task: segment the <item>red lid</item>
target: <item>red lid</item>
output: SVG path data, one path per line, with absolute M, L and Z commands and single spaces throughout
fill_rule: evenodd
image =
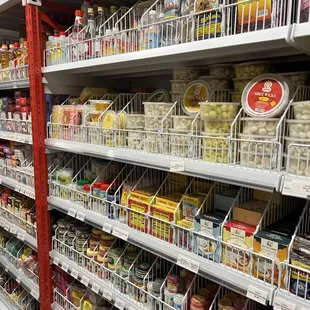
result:
M 81 10 L 76 10 L 75 12 L 75 16 L 83 17 L 83 11 Z
M 66 32 L 62 31 L 60 32 L 60 36 L 66 36 Z
M 85 184 L 84 186 L 83 184 L 83 191 L 88 191 L 89 193 L 90 189 L 90 185 L 89 184 Z
M 110 184 L 104 183 L 102 183 L 101 186 L 101 190 L 105 191 L 109 188 Z
M 100 189 L 102 184 L 104 183 L 100 182 L 95 182 L 93 186 L 93 188 L 97 188 L 98 189 L 99 188 Z

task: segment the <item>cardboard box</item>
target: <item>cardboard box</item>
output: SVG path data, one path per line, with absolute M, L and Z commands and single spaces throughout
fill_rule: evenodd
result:
M 256 226 L 246 224 L 236 221 L 231 221 L 224 224 L 223 235 L 223 241 L 229 244 L 223 246 L 222 257 L 222 263 L 230 267 L 235 268 L 245 273 L 249 273 L 251 263 L 250 260 L 250 254 L 248 250 L 253 247 L 253 242 Z M 238 248 L 243 248 L 246 250 L 244 252 Z M 231 244 L 232 248 L 228 245 Z M 233 247 L 234 245 L 237 247 Z
M 223 211 L 228 212 L 232 206 L 239 191 L 239 189 L 230 189 L 219 193 L 216 193 L 214 196 L 214 209 L 222 210 Z
M 259 200 L 267 202 L 269 202 L 272 197 L 272 193 L 259 190 L 253 190 L 253 199 L 255 200 Z
M 256 200 L 252 200 L 244 203 L 242 205 L 236 206 L 233 209 L 233 220 L 234 220 L 251 225 L 253 225 L 257 226 L 259 223 L 261 219 L 263 213 L 267 206 L 266 202 Z

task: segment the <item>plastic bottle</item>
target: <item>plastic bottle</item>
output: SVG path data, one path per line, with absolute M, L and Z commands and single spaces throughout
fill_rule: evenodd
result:
M 81 7 L 82 13 L 83 11 L 83 16 L 82 16 L 84 20 L 84 22 L 85 26 L 88 22 L 88 9 L 91 8 L 89 1 L 90 0 L 84 0 L 83 3 L 83 5 Z
M 56 32 L 55 34 L 54 32 L 54 38 L 52 44 L 52 63 L 53 65 L 58 64 L 58 56 L 57 47 L 59 39 L 60 34 Z
M 91 8 L 89 8 L 88 11 L 88 22 L 85 34 L 85 39 L 88 40 L 85 44 L 85 55 L 86 59 L 95 57 L 96 55 L 95 40 L 94 40 L 96 36 L 96 28 L 94 18 L 94 10 Z
M 66 54 L 67 56 L 67 50 L 66 46 L 68 41 L 67 40 L 66 33 L 64 32 L 60 32 L 60 35 L 57 42 L 57 62 L 61 64 L 66 63 L 67 59 Z
M 51 50 L 53 46 L 54 36 L 51 35 L 48 37 L 48 41 L 46 43 L 46 51 L 47 49 L 45 56 L 45 62 L 47 66 L 53 65 L 52 64 L 52 50 Z
M 82 44 L 75 44 L 77 43 L 84 40 L 86 34 L 82 31 L 84 27 L 83 18 L 82 19 L 83 13 L 84 12 L 80 10 L 76 10 L 75 13 L 75 21 L 70 39 L 70 43 L 72 43 L 72 61 L 76 61 L 84 57 L 83 48 Z

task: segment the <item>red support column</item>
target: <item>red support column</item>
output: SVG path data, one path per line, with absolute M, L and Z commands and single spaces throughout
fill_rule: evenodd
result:
M 34 161 L 35 190 L 36 204 L 37 241 L 38 245 L 39 276 L 40 296 L 40 308 L 46 310 L 51 309 L 52 299 L 52 275 L 49 254 L 51 242 L 50 215 L 49 214 L 47 201 L 48 191 L 48 168 L 47 157 L 45 153 L 46 121 L 46 113 L 44 95 L 44 90 L 42 82 L 42 74 L 41 70 L 43 63 L 43 52 L 41 49 L 41 23 L 39 13 L 39 7 L 35 5 L 26 4 L 26 20 L 29 61 L 30 95 L 31 96 L 32 118 L 33 151 Z

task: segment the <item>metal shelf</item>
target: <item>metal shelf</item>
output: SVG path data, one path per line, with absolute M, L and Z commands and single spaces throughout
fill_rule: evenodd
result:
M 14 224 L 3 218 L 1 218 L 0 222 L 0 226 L 15 236 L 22 241 L 35 250 L 37 250 L 37 240 L 21 228 Z
M 268 295 L 267 299 L 271 301 L 276 287 L 267 284 L 257 279 L 251 278 L 245 274 L 240 273 L 235 270 L 231 269 L 198 256 L 192 253 L 144 233 L 140 232 L 121 223 L 107 218 L 93 212 L 88 211 L 67 200 L 49 196 L 48 200 L 50 208 L 51 207 L 85 222 L 93 226 L 113 234 L 114 235 L 149 251 L 170 261 L 177 263 L 181 256 L 194 261 L 199 265 L 199 274 L 221 285 L 234 290 L 246 296 L 249 285 L 255 286 L 263 291 Z
M 9 141 L 14 141 L 27 144 L 32 144 L 32 137 L 31 135 L 27 135 L 18 133 L 14 133 L 2 131 L 0 131 L 0 139 L 11 140 Z
M 31 187 L 21 183 L 8 177 L 0 175 L 0 184 L 1 184 L 10 188 L 13 190 L 18 192 L 30 198 L 35 199 L 35 195 L 34 188 Z
M 62 141 L 51 139 L 46 139 L 46 144 L 47 148 L 73 153 L 119 161 L 162 170 L 171 171 L 171 164 L 177 162 L 184 163 L 184 171 L 179 173 L 195 176 L 212 180 L 235 184 L 242 186 L 259 188 L 265 190 L 271 191 L 275 189 L 279 191 L 283 172 L 269 173 L 234 167 L 227 165 L 222 165 L 203 162 L 197 162 L 189 160 L 184 160 L 177 158 L 174 159 L 163 155 L 140 152 L 136 152 L 131 150 L 114 148 L 96 145 L 96 146 L 67 141 Z
M 23 79 L 25 80 L 20 80 L 8 81 L 0 82 L 0 90 L 12 90 L 16 89 L 29 88 L 29 79 Z M 0 6 L 0 12 L 1 10 L 1 4 Z
M 101 281 L 99 281 L 96 277 L 89 273 L 86 273 L 85 270 L 76 264 L 71 260 L 60 254 L 54 250 L 50 252 L 50 256 L 54 263 L 81 282 L 82 276 L 84 280 L 82 283 L 92 289 L 93 291 L 109 301 L 110 302 L 115 303 L 116 301 L 124 305 L 127 310 L 141 310 L 141 307 L 130 299 L 125 295 L 121 294 L 119 290 L 107 286 L 103 286 Z M 52 309 L 59 309 L 58 305 L 53 304 L 56 306 Z M 86 283 L 84 282 L 88 282 L 88 286 Z
M 30 292 L 33 297 L 37 300 L 39 300 L 39 289 L 38 285 L 26 277 L 22 270 L 18 269 L 12 264 L 9 261 L 5 256 L 1 255 L 0 256 L 0 264 L 5 270 L 7 272 L 19 283 L 28 291 Z

